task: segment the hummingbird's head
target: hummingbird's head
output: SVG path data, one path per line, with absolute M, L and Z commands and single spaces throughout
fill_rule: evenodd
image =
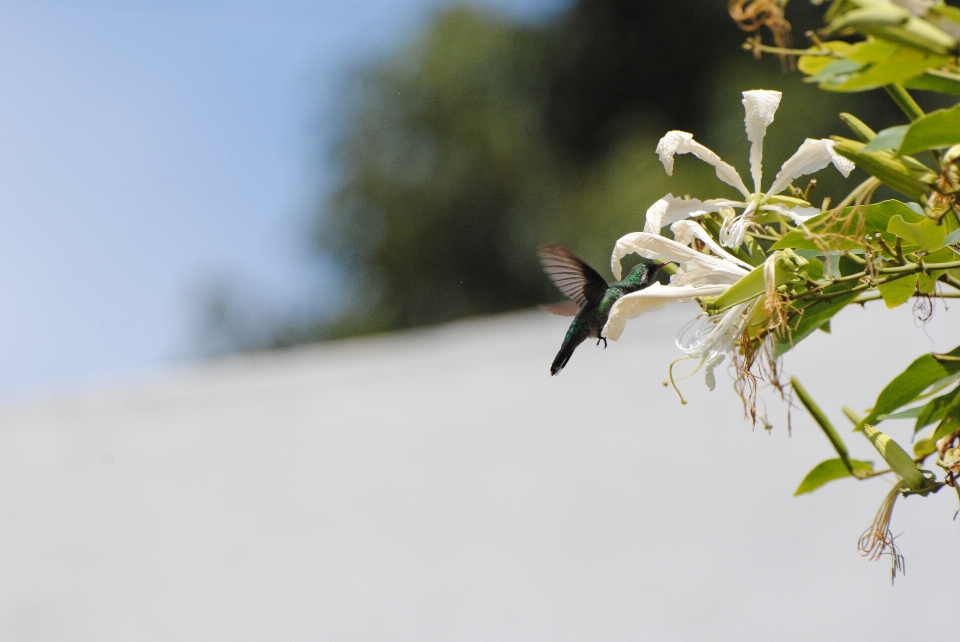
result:
M 660 270 L 668 265 L 680 265 L 674 261 L 659 263 L 653 263 L 648 265 L 649 269 L 647 276 L 647 280 L 650 281 L 654 280 Z

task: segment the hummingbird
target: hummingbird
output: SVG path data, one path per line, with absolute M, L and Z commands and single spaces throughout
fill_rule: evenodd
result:
M 603 340 L 605 349 L 608 341 L 601 333 L 614 303 L 624 295 L 644 289 L 653 283 L 657 272 L 664 264 L 637 264 L 624 279 L 608 284 L 600 274 L 573 252 L 559 245 L 547 244 L 539 248 L 538 255 L 544 271 L 554 284 L 570 301 L 541 307 L 547 311 L 562 316 L 574 316 L 561 347 L 550 368 L 551 375 L 556 375 L 566 366 L 576 348 L 588 338 L 597 338 L 597 345 Z

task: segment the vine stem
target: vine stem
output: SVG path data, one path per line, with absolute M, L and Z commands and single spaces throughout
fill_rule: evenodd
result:
M 826 56 L 839 58 L 842 57 L 829 49 L 819 50 L 799 49 L 778 47 L 751 42 L 747 41 L 742 46 L 743 49 L 749 51 L 761 51 L 767 53 L 774 53 L 780 55 L 813 56 Z
M 866 296 L 854 300 L 850 304 L 861 304 L 874 301 L 882 300 L 882 297 L 879 293 Z M 956 293 L 939 293 L 935 295 L 928 295 L 934 298 L 956 299 L 960 297 L 960 292 Z M 915 297 L 922 296 L 929 296 L 922 293 L 915 292 L 913 296 Z
M 925 264 L 921 263 L 913 263 L 906 265 L 887 268 L 875 268 L 875 273 L 888 275 L 888 278 L 877 279 L 876 284 L 871 283 L 858 285 L 852 288 L 824 294 L 804 293 L 797 296 L 796 300 L 827 301 L 855 292 L 862 291 L 874 286 L 888 282 L 905 275 L 923 273 L 936 270 L 960 268 L 960 261 Z M 819 290 L 835 284 L 862 279 L 868 276 L 866 270 L 858 273 L 834 279 L 819 286 Z M 941 293 L 938 297 L 953 298 L 958 298 L 957 295 L 949 296 Z M 957 286 L 951 280 L 951 285 Z

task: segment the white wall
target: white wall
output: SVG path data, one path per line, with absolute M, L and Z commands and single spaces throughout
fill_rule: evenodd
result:
M 899 501 L 893 522 L 908 570 L 891 589 L 888 562 L 871 563 L 858 557 L 855 544 L 890 486 L 843 480 L 801 499 L 791 495 L 809 468 L 832 455 L 829 445 L 802 410 L 795 411 L 793 436 L 788 438 L 782 403 L 770 404 L 775 431 L 751 430 L 721 368 L 717 391 L 707 392 L 699 375 L 683 382 L 687 406 L 661 384 L 677 351 L 672 341 L 692 308 L 676 308 L 634 321 L 606 351 L 585 343 L 558 378 L 547 372 L 565 329 L 565 320 L 531 312 L 461 323 L 428 331 L 238 358 L 127 390 L 97 392 L 0 409 L 0 640 L 20 640 L 844 640 L 916 636 L 923 618 L 960 597 L 955 578 L 960 556 L 955 494 Z M 834 335 L 816 334 L 787 363 L 847 435 L 840 404 L 868 407 L 881 386 L 921 352 L 957 345 L 956 314 L 942 312 L 927 328 L 935 345 L 903 309 L 888 314 L 874 303 L 868 311 L 848 310 L 834 324 Z M 854 457 L 879 460 L 865 440 L 848 436 Z M 894 437 L 908 442 L 911 425 L 889 422 Z

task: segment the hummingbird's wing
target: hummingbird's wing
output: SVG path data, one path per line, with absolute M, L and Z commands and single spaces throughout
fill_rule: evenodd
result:
M 608 286 L 605 280 L 589 265 L 569 250 L 559 245 L 549 244 L 540 247 L 538 253 L 542 267 L 547 275 L 561 292 L 578 305 L 582 310 L 588 303 L 596 304 L 601 300 Z
M 573 301 L 563 301 L 555 304 L 540 304 L 539 307 L 543 310 L 547 312 L 558 316 L 571 317 L 575 316 L 580 311 L 580 307 Z

